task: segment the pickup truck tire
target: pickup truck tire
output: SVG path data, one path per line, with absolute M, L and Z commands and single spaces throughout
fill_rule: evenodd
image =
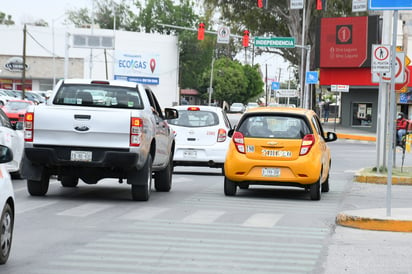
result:
M 155 182 L 155 187 L 156 191 L 163 192 L 169 192 L 171 188 L 172 184 L 173 163 L 173 155 L 171 154 L 168 165 L 165 169 L 158 172 L 155 172 L 154 178 Z
M 150 196 L 152 180 L 152 159 L 151 154 L 149 154 L 145 164 L 141 170 L 133 172 L 129 175 L 127 179 L 129 184 L 131 184 L 131 188 L 132 198 L 135 201 L 148 201 Z
M 74 176 L 62 176 L 61 181 L 61 185 L 64 187 L 76 187 L 78 184 L 78 180 L 80 179 Z
M 42 176 L 40 181 L 32 180 L 28 179 L 27 182 L 28 191 L 30 195 L 35 196 L 43 196 L 47 193 L 49 186 L 49 175 L 43 172 Z

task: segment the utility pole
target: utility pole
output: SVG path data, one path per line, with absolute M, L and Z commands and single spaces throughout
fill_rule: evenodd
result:
M 26 75 L 25 73 L 26 69 L 25 64 L 26 66 L 26 39 L 27 29 L 26 24 L 24 24 L 23 35 L 23 54 L 22 61 L 23 59 L 22 70 L 22 84 L 21 82 L 22 90 L 22 100 L 26 99 L 25 98 L 25 89 Z

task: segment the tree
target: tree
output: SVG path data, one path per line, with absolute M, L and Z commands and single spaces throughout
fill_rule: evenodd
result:
M 216 60 L 214 64 L 213 75 L 213 81 L 212 85 L 213 89 L 213 98 L 222 102 L 225 101 L 230 104 L 234 102 L 238 102 L 247 103 L 251 98 L 255 97 L 263 92 L 263 82 L 258 70 L 258 66 L 243 65 L 239 62 L 226 57 L 223 57 Z M 204 87 L 209 87 L 211 70 L 210 69 L 203 74 Z M 205 89 L 203 89 L 204 94 L 207 95 Z
M 10 15 L 8 15 L 4 14 L 6 13 L 0 12 L 0 24 L 3 25 L 13 25 L 16 23 L 12 20 L 12 16 Z
M 255 0 L 204 0 L 205 7 L 211 13 L 221 14 L 219 19 L 231 24 L 231 29 L 248 29 L 253 37 L 260 36 L 289 37 L 295 37 L 297 46 L 302 44 L 302 31 L 303 21 L 302 10 L 296 9 L 289 9 L 290 0 L 269 0 L 267 8 L 258 8 Z M 316 0 L 304 0 L 305 4 L 307 5 L 305 27 L 305 45 L 311 45 L 312 60 L 310 64 L 313 64 L 316 42 L 316 33 L 320 17 L 336 17 L 351 16 L 355 15 L 351 12 L 351 5 L 352 1 L 346 0 L 328 0 L 323 10 L 316 10 Z M 263 52 L 273 53 L 281 56 L 292 64 L 297 65 L 301 64 L 301 49 L 275 48 L 258 48 L 255 53 L 256 54 Z M 366 13 L 356 14 L 361 15 Z
M 87 8 L 81 8 L 79 9 L 69 10 L 66 12 L 67 18 L 65 21 L 66 25 L 71 23 L 78 27 L 90 26 L 94 20 L 94 24 L 98 24 L 100 28 L 109 29 L 118 29 L 131 30 L 132 25 L 135 15 L 131 11 L 129 5 L 126 4 L 127 0 L 122 0 L 119 4 L 113 0 L 99 0 L 94 2 L 96 6 L 94 9 L 93 13 Z M 139 8 L 140 6 L 139 2 L 136 2 L 136 7 Z M 116 26 L 113 24 L 116 23 Z

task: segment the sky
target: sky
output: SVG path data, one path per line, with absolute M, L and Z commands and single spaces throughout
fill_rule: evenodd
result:
M 17 26 L 27 22 L 33 22 L 42 19 L 49 23 L 51 27 L 54 19 L 55 26 L 63 24 L 65 11 L 74 9 L 87 8 L 91 9 L 93 4 L 93 0 L 24 0 L 3 0 L 0 6 L 0 11 L 7 15 L 11 15 Z

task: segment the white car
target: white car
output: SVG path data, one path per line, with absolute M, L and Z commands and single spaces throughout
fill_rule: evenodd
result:
M 241 103 L 235 103 L 231 104 L 229 111 L 232 112 L 236 112 L 243 113 L 246 109 L 245 105 L 244 105 Z
M 173 161 L 175 166 L 206 166 L 218 168 L 223 168 L 226 154 L 230 140 L 228 136 L 228 132 L 231 128 L 230 122 L 225 112 L 219 107 L 190 105 L 175 107 L 179 114 L 177 119 L 167 120 L 174 132 L 176 142 Z
M 12 151 L 14 156 L 12 161 L 8 162 L 6 165 L 7 171 L 11 173 L 13 177 L 20 178 L 20 171 L 24 148 L 24 133 L 22 129 L 22 122 L 17 123 L 13 126 L 4 111 L 0 109 L 0 144 L 9 147 Z
M 6 263 L 8 259 L 10 253 L 12 241 L 14 223 L 15 209 L 15 205 L 13 189 L 12 182 L 9 174 L 6 168 L 3 164 L 12 160 L 13 154 L 11 150 L 7 146 L 0 145 L 0 208 L 1 212 L 0 221 L 0 265 Z

